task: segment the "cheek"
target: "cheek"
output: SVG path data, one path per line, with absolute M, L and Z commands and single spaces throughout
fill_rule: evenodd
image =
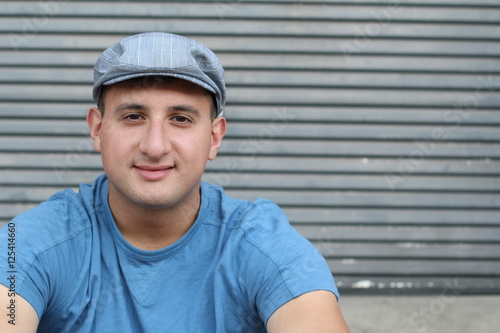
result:
M 127 147 L 131 145 L 132 141 L 132 136 L 128 135 L 124 135 L 115 129 L 111 127 L 104 127 L 101 133 L 100 146 L 102 158 L 112 162 L 112 159 L 116 160 L 121 155 L 126 155 Z
M 178 145 L 178 149 L 176 149 L 179 154 L 182 150 L 184 156 L 186 156 L 191 162 L 189 163 L 197 163 L 197 167 L 203 165 L 207 160 L 210 153 L 211 142 L 210 141 L 210 137 L 199 135 L 195 139 L 191 138 L 191 140 L 186 140 Z

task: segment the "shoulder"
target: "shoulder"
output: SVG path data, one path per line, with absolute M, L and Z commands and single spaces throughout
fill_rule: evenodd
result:
M 271 201 L 261 198 L 251 201 L 229 198 L 219 186 L 205 185 L 202 189 L 210 202 L 208 212 L 205 219 L 220 228 L 223 235 L 222 258 L 223 265 L 220 271 L 224 273 L 225 281 L 231 288 L 239 293 L 242 300 L 241 304 L 249 304 L 249 309 L 254 308 L 259 309 L 259 316 L 265 322 L 275 310 L 292 299 L 310 291 L 321 290 L 328 290 L 337 293 L 333 277 L 325 260 L 313 244 L 295 230 L 280 207 Z
M 26 275 L 34 268 L 35 261 L 42 268 L 49 263 L 40 261 L 45 257 L 52 258 L 60 262 L 64 262 L 64 258 L 69 257 L 73 260 L 82 252 L 77 252 L 77 248 L 85 247 L 88 240 L 83 235 L 89 235 L 91 226 L 89 216 L 81 202 L 80 196 L 69 189 L 56 194 L 36 207 L 17 216 L 4 227 L 0 229 L 0 243 L 7 241 L 15 244 L 16 254 L 16 266 L 21 276 Z
M 84 229 L 88 227 L 88 214 L 83 206 L 79 195 L 69 189 L 55 194 L 50 198 L 36 207 L 19 215 L 12 220 L 9 224 L 14 225 L 18 234 L 18 241 L 25 243 L 34 251 L 42 251 L 53 244 L 63 242 L 66 238 L 70 238 Z
M 271 201 L 260 198 L 252 202 L 245 202 L 235 201 L 237 209 L 232 210 L 232 214 L 227 214 L 225 223 L 228 236 L 225 244 L 225 248 L 231 269 L 237 273 L 239 289 L 245 300 L 256 300 L 261 318 L 266 319 L 278 308 L 287 302 L 307 292 L 319 290 L 328 290 L 338 295 L 334 280 L 330 270 L 322 255 L 311 242 L 300 234 L 290 223 L 286 215 L 278 205 Z
M 99 177 L 94 184 L 81 184 L 78 194 L 70 188 L 56 193 L 48 199 L 32 209 L 20 214 L 13 219 L 9 224 L 15 226 L 17 234 L 17 240 L 28 248 L 33 252 L 42 252 L 46 249 L 72 238 L 83 231 L 91 228 L 91 222 L 95 214 L 94 204 L 97 191 L 94 189 L 102 183 L 102 177 Z
M 208 209 L 210 210 L 210 214 L 218 214 L 226 223 L 230 223 L 234 227 L 240 227 L 240 218 L 247 217 L 265 212 L 271 216 L 278 218 L 286 218 L 279 207 L 274 203 L 268 200 L 262 198 L 258 198 L 253 202 L 243 199 L 234 198 L 228 195 L 222 186 L 202 182 L 201 188 L 202 190 L 202 200 L 208 201 Z
M 91 217 L 84 205 L 80 194 L 70 190 L 65 190 L 54 195 L 34 208 L 19 215 L 0 230 L 0 243 L 9 242 L 15 251 L 14 265 L 17 275 L 16 292 L 27 300 L 41 316 L 50 304 L 55 304 L 72 292 L 72 284 L 80 273 L 83 264 L 88 258 L 92 232 Z M 7 262 L 4 251 L 0 253 L 0 261 Z
M 205 223 L 211 223 L 216 224 L 228 231 L 241 231 L 248 242 L 253 243 L 259 247 L 273 246 L 275 242 L 280 240 L 275 237 L 281 234 L 288 236 L 282 240 L 289 241 L 295 238 L 304 240 L 290 224 L 287 217 L 278 205 L 273 202 L 263 198 L 258 198 L 253 201 L 233 198 L 227 195 L 223 188 L 217 185 L 202 183 L 203 200 L 207 200 L 206 214 Z
M 34 208 L 18 215 L 0 230 L 0 238 L 1 242 L 7 237 L 15 239 L 18 269 L 26 274 L 35 260 L 39 260 L 45 252 L 51 253 L 57 251 L 58 260 L 66 256 L 76 256 L 69 251 L 75 250 L 75 246 L 82 247 L 83 237 L 77 237 L 84 234 L 90 234 L 91 224 L 91 216 L 94 212 L 89 212 L 80 193 L 76 193 L 71 189 L 67 189 L 55 194 Z
M 317 249 L 291 225 L 286 215 L 278 205 L 266 199 L 259 198 L 251 202 L 246 200 L 236 199 L 227 196 L 222 188 L 214 185 L 206 184 L 202 188 L 210 201 L 206 222 L 216 224 L 225 231 L 227 239 L 227 245 L 238 251 L 240 257 L 245 256 L 253 258 L 258 255 L 270 262 L 279 269 L 293 263 L 300 258 L 318 258 L 322 258 Z

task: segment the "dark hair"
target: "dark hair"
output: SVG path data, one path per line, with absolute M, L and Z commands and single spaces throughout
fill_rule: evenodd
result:
M 158 86 L 156 85 L 164 86 L 168 85 L 175 80 L 179 80 L 177 78 L 168 76 L 144 76 L 130 79 L 122 82 L 130 82 L 136 87 L 140 87 L 142 88 L 150 86 Z M 216 104 L 217 106 L 216 98 L 214 94 L 205 89 L 206 93 L 210 95 L 212 103 L 211 102 L 210 115 L 212 121 L 217 117 L 217 113 Z M 101 89 L 101 93 L 98 101 L 97 106 L 103 116 L 105 111 L 105 107 L 104 103 L 107 87 L 103 85 Z

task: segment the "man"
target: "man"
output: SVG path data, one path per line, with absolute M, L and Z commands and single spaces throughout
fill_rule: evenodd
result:
M 337 304 L 337 290 L 327 265 L 316 249 L 293 229 L 277 205 L 262 199 L 251 202 L 229 198 L 220 187 L 200 182 L 207 162 L 215 158 L 226 129 L 226 120 L 221 115 L 226 99 L 223 70 L 216 56 L 202 44 L 180 36 L 163 33 L 146 33 L 126 38 L 107 49 L 96 62 L 93 95 L 98 107 L 89 109 L 87 120 L 95 150 L 101 153 L 105 174 L 97 178 L 93 184 L 82 184 L 78 193 L 68 190 L 58 193 L 37 207 L 18 216 L 0 231 L 0 242 L 4 247 L 10 237 L 15 236 L 15 263 L 8 268 L 9 259 L 5 249 L 0 252 L 1 279 L 0 284 L 1 332 L 308 332 L 349 332 Z

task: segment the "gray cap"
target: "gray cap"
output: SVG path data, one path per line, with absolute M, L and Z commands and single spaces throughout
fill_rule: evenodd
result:
M 215 95 L 218 114 L 222 112 L 226 99 L 226 91 L 224 79 L 224 71 L 216 55 L 201 43 L 185 37 L 173 34 L 157 32 L 144 33 L 128 37 L 113 45 L 104 51 L 98 59 L 94 67 L 94 78 L 93 99 L 98 103 L 103 85 L 109 85 L 126 80 L 143 76 L 169 76 L 189 81 L 202 87 Z

